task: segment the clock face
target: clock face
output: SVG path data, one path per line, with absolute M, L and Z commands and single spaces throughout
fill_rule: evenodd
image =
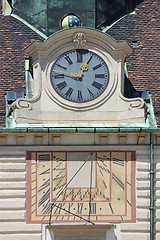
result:
M 135 222 L 135 152 L 129 151 L 124 152 L 122 151 L 96 151 L 76 152 L 64 151 L 58 152 L 27 152 L 27 207 L 26 209 L 27 223 L 82 222 L 86 221 L 87 222 Z
M 63 98 L 69 101 L 79 103 L 87 102 L 95 99 L 101 95 L 107 87 L 109 80 L 109 73 L 108 68 L 104 60 L 100 56 L 93 52 L 88 50 L 74 50 L 76 49 L 65 52 L 59 56 L 59 57 L 54 63 L 51 70 L 51 83 L 55 91 Z

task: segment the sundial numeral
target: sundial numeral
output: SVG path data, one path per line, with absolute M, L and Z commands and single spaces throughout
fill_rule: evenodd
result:
M 89 203 L 90 213 L 91 214 L 96 214 L 96 203 Z
M 77 211 L 76 214 L 82 214 L 83 206 L 85 204 L 81 203 L 78 203 L 77 207 Z
M 50 154 L 39 154 L 38 157 L 38 161 L 50 161 Z
M 66 203 L 59 203 L 57 206 L 56 203 L 54 207 L 56 208 L 56 209 L 54 213 L 55 214 L 60 214 L 60 213 L 62 209 L 65 204 Z
M 74 203 L 68 203 L 68 212 L 71 212 L 71 209 Z

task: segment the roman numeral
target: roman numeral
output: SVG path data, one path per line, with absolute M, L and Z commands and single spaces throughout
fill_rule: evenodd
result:
M 67 83 L 64 81 L 62 82 L 58 84 L 57 83 L 57 87 L 61 90 L 67 86 Z
M 70 97 L 73 91 L 72 87 L 71 89 L 70 87 L 67 92 L 64 94 L 68 97 Z
M 72 207 L 74 203 L 68 203 L 68 212 L 71 212 L 71 207 Z
M 54 76 L 52 77 L 57 78 L 64 78 L 64 74 L 54 74 Z
M 39 153 L 38 157 L 38 161 L 50 161 L 50 154 L 42 154 L 40 155 Z
M 112 174 L 112 178 L 117 182 L 120 187 L 124 190 L 124 185 L 120 179 L 114 174 Z
M 91 97 L 95 96 L 94 95 L 91 91 L 91 90 L 87 88 L 88 91 Z
M 113 158 L 113 163 L 121 166 L 124 166 L 124 160 L 116 159 L 118 158 Z
M 56 78 L 60 79 L 58 78 L 64 78 L 64 74 L 56 74 L 55 73 L 54 78 L 58 79 Z
M 69 56 L 66 56 L 65 58 L 70 65 L 73 64 L 73 63 Z
M 96 65 L 94 68 L 93 66 L 93 70 L 95 70 L 101 67 L 102 65 L 103 64 L 100 64 Z
M 55 214 L 60 214 L 61 210 L 64 210 L 62 209 L 65 204 L 66 203 L 59 203 L 57 206 L 56 203 L 54 207 L 56 208 L 56 209 L 54 213 Z
M 83 99 L 82 97 L 82 93 L 81 90 L 78 90 L 78 99 L 79 101 Z
M 95 74 L 95 78 L 105 78 L 105 74 Z
M 89 203 L 89 213 L 92 214 L 96 214 L 96 203 Z
M 82 214 L 83 204 L 84 203 L 78 203 L 78 207 L 77 205 L 78 208 L 76 214 Z
M 57 64 L 57 66 L 65 70 L 66 72 L 67 68 L 59 64 Z
M 83 58 L 82 52 L 77 50 L 77 62 L 82 62 Z
M 103 85 L 95 81 L 92 83 L 92 87 L 93 86 L 98 89 L 100 90 Z

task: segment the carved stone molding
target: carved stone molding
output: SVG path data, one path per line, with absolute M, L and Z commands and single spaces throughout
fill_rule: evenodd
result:
M 73 42 L 75 46 L 76 49 L 83 49 L 85 47 L 86 43 L 86 35 L 84 33 L 80 32 L 79 33 L 75 33 L 73 36 Z

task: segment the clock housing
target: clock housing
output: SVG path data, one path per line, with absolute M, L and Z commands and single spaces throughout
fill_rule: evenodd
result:
M 90 126 L 94 127 L 121 126 L 132 125 L 145 126 L 145 104 L 142 98 L 138 98 L 128 99 L 123 96 L 124 88 L 124 65 L 125 59 L 132 51 L 127 41 L 116 41 L 107 34 L 94 29 L 80 27 L 67 29 L 54 34 L 43 42 L 37 41 L 33 43 L 26 49 L 26 53 L 32 58 L 33 62 L 34 92 L 34 97 L 31 99 L 18 99 L 13 106 L 13 115 L 17 126 L 35 126 L 42 125 L 48 127 L 68 127 L 73 126 L 82 127 L 86 127 Z

